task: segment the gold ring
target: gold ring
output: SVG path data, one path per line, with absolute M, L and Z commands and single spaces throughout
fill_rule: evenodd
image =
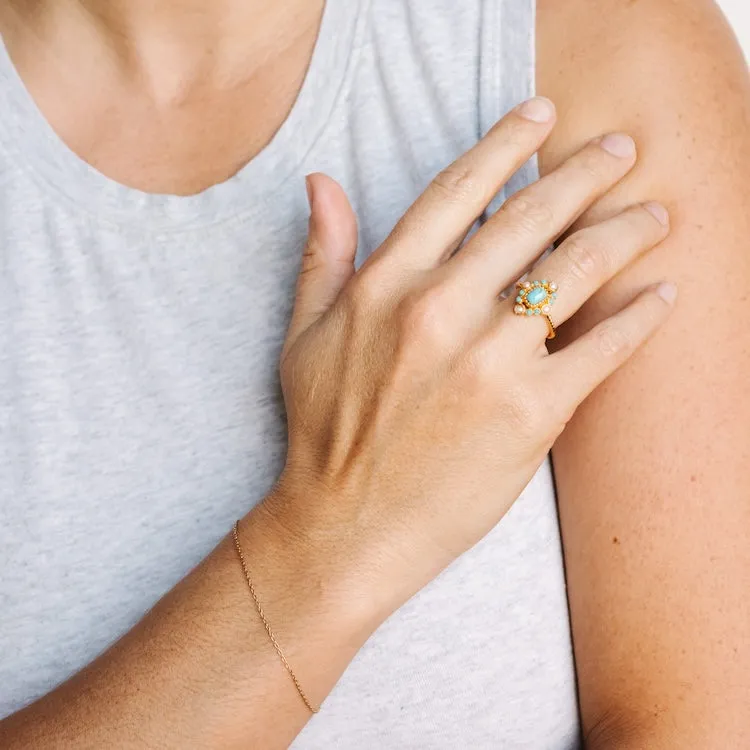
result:
M 545 318 L 548 328 L 547 339 L 553 339 L 556 335 L 556 329 L 550 317 L 551 307 L 557 298 L 558 285 L 554 282 L 549 282 L 545 280 L 537 280 L 535 281 L 521 281 L 516 284 L 517 294 L 515 299 L 514 314 L 521 316 L 541 316 Z

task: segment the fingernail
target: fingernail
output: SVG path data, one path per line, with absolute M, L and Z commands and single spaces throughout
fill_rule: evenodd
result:
M 521 104 L 517 109 L 518 114 L 525 119 L 539 123 L 549 122 L 553 117 L 555 113 L 555 106 L 550 100 L 544 97 L 535 97 Z
M 657 286 L 657 293 L 667 304 L 673 305 L 677 297 L 677 287 L 673 283 L 663 282 Z
M 651 201 L 643 204 L 643 207 L 661 224 L 666 227 L 668 227 L 670 222 L 669 214 L 666 208 L 659 203 Z
M 311 183 L 310 178 L 310 174 L 305 177 L 305 182 L 308 200 L 309 205 L 312 212 L 313 204 L 313 192 Z
M 617 157 L 622 158 L 632 157 L 636 150 L 635 143 L 631 137 L 625 134 L 618 133 L 610 134 L 603 137 L 600 142 L 600 146 L 609 153 Z

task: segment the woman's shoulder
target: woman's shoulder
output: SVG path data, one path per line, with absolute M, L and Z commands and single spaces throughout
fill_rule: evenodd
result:
M 649 80 L 656 85 L 687 70 L 728 60 L 734 65 L 741 56 L 741 50 L 722 12 L 713 0 L 651 0 L 645 3 L 634 0 L 599 0 L 595 3 L 585 0 L 536 0 L 537 49 L 541 75 L 540 83 L 553 83 L 555 78 L 571 81 L 585 71 L 588 79 L 597 76 L 604 89 L 617 90 L 631 80 Z M 605 85 L 614 66 L 618 71 L 617 87 Z M 659 75 L 655 76 L 654 66 L 658 66 Z
M 639 165 L 582 220 L 588 224 L 644 200 L 658 200 L 669 208 L 672 221 L 670 237 L 617 276 L 569 322 L 559 340 L 562 344 L 617 310 L 652 278 L 667 278 L 678 285 L 680 300 L 668 325 L 631 363 L 583 403 L 554 448 L 555 477 L 566 549 L 566 568 L 584 728 L 591 747 L 608 747 L 623 738 L 622 747 L 687 747 L 700 735 L 702 747 L 747 747 L 748 727 L 745 719 L 748 650 L 719 647 L 743 642 L 747 629 L 747 556 L 733 553 L 746 543 L 746 516 L 746 382 L 741 375 L 750 359 L 744 320 L 724 300 L 740 298 L 747 283 L 748 190 L 750 83 L 742 53 L 718 8 L 708 0 L 537 0 L 537 79 L 541 93 L 555 100 L 559 114 L 557 127 L 541 154 L 542 171 L 548 171 L 583 143 L 606 132 L 624 131 L 635 137 L 639 150 Z M 722 290 L 713 315 L 713 289 Z
M 434 0 L 362 0 L 367 13 L 368 39 L 381 77 L 408 91 L 414 86 L 429 90 L 435 111 L 449 117 L 451 109 L 470 110 L 476 138 L 484 133 L 507 111 L 533 93 L 535 58 L 535 0 Z
M 645 2 L 618 0 L 537 0 L 536 29 L 536 81 L 539 92 L 553 99 L 560 109 L 560 122 L 551 141 L 546 145 L 542 160 L 550 168 L 584 140 L 611 129 L 625 129 L 646 144 L 670 135 L 678 141 L 692 130 L 697 135 L 721 121 L 711 114 L 718 99 L 724 107 L 740 103 L 747 90 L 747 69 L 741 49 L 721 11 L 712 0 L 652 0 Z M 659 154 L 649 153 L 650 163 L 659 162 Z

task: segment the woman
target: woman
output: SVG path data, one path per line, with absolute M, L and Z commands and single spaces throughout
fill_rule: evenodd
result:
M 750 342 L 743 307 L 748 291 L 749 90 L 745 67 L 725 25 L 710 2 L 539 0 L 536 21 L 532 0 L 435 1 L 169 0 L 17 0 L 2 9 L 2 287 L 2 568 L 0 738 L 2 748 L 575 748 L 604 748 L 747 747 L 750 736 L 748 443 Z M 552 443 L 573 629 L 571 639 L 555 497 L 547 455 Z M 563 234 L 563 240 L 508 300 L 498 297 Z M 302 176 L 309 173 L 310 228 L 296 297 L 293 290 L 308 213 Z M 515 195 L 454 254 L 475 219 Z M 290 440 L 277 383 L 279 356 Z M 540 149 L 541 182 L 528 161 Z

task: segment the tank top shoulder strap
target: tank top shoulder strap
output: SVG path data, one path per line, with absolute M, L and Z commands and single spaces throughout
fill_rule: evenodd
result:
M 389 91 L 404 97 L 402 111 L 411 111 L 418 121 L 423 118 L 461 135 L 455 139 L 465 146 L 485 135 L 495 122 L 516 105 L 535 94 L 535 0 L 430 0 L 368 0 L 369 35 L 381 76 L 387 83 Z M 537 177 L 536 160 L 532 160 L 512 180 L 493 206 Z M 414 114 L 414 106 L 426 107 L 431 111 Z

